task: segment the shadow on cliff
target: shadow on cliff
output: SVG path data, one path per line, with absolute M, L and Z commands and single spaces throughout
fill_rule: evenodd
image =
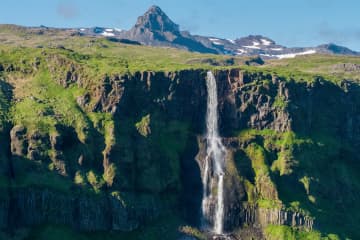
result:
M 0 116 L 0 165 L 1 169 L 0 171 L 0 175 L 4 175 L 11 178 L 14 176 L 14 172 L 11 161 L 10 162 L 11 157 L 10 142 L 10 135 L 9 133 L 11 128 L 11 124 L 5 117 L 8 113 L 10 106 L 10 102 L 13 97 L 13 86 L 3 80 L 0 79 L 0 105 L 1 113 L 4 117 Z
M 206 106 L 206 99 L 198 96 L 204 96 L 205 81 L 199 81 L 199 75 L 204 75 L 203 71 L 182 71 L 173 73 L 164 73 L 140 72 L 136 73 L 124 82 L 124 91 L 115 116 L 115 135 L 118 140 L 113 149 L 111 159 L 119 168 L 119 174 L 114 183 L 121 189 L 162 195 L 167 200 L 175 197 L 175 201 L 171 200 L 172 211 L 183 216 L 188 224 L 199 226 L 202 191 L 200 170 L 194 158 L 198 152 L 196 134 L 202 133 Z
M 181 176 L 182 188 L 180 202 L 181 200 L 181 207 L 184 214 L 185 220 L 191 225 L 199 227 L 201 223 L 201 206 L 203 191 L 200 168 L 198 164 L 195 160 L 195 157 L 199 150 L 197 146 L 197 141 L 194 135 L 188 141 L 185 152 L 181 158 Z
M 280 199 L 289 206 L 299 207 L 311 213 L 315 220 L 315 228 L 325 233 L 335 233 L 343 237 L 360 238 L 356 224 L 360 219 L 360 193 L 360 180 L 358 172 L 360 168 L 360 157 L 356 151 L 360 146 L 360 127 L 359 123 L 360 89 L 358 84 L 348 81 L 344 81 L 337 85 L 318 77 L 312 84 L 290 82 L 288 86 L 290 94 L 290 102 L 287 108 L 292 118 L 292 128 L 297 138 L 305 141 L 294 145 L 292 150 L 295 161 L 286 164 L 293 164 L 292 173 L 285 175 L 273 175 L 274 179 L 277 185 Z

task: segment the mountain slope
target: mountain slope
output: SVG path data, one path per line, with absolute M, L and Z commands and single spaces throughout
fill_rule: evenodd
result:
M 108 38 L 109 40 L 131 44 L 176 48 L 194 52 L 238 56 L 259 56 L 265 59 L 277 59 L 292 58 L 299 55 L 320 54 L 337 55 L 360 56 L 359 52 L 353 51 L 345 47 L 336 45 L 331 43 L 320 45 L 316 47 L 294 47 L 292 48 L 280 45 L 270 38 L 260 35 L 251 35 L 233 40 L 207 36 L 193 35 L 187 31 L 182 31 L 179 25 L 175 23 L 157 6 L 152 6 L 146 13 L 138 18 L 136 24 L 129 30 L 124 30 L 116 28 L 111 28 L 103 27 L 58 29 L 44 26 L 25 28 L 17 26 L 9 27 L 15 29 L 39 34 L 48 34 L 50 35 L 54 33 L 68 35 L 103 37 Z M 6 29 L 10 25 L 5 25 L 1 28 Z
M 118 31 L 115 29 L 107 29 L 102 27 L 103 31 L 93 31 L 81 30 L 82 33 L 103 35 L 104 36 L 113 36 L 139 42 L 144 45 L 157 46 L 166 46 L 184 49 L 197 52 L 234 55 L 249 56 L 259 55 L 265 58 L 291 58 L 300 55 L 304 55 L 317 53 L 328 54 L 335 54 L 352 55 L 356 56 L 360 55 L 358 52 L 352 51 L 344 47 L 333 44 L 326 44 L 315 47 L 289 48 L 277 44 L 272 39 L 259 35 L 252 35 L 232 40 L 225 39 L 214 37 L 192 35 L 186 31 L 181 31 L 179 25 L 175 23 L 157 6 L 152 6 L 144 15 L 139 17 L 136 24 L 128 31 Z M 102 28 L 96 28 L 98 30 Z
M 128 31 L 124 31 L 119 34 L 119 37 L 136 41 L 146 45 L 159 46 L 170 46 L 179 48 L 183 48 L 191 51 L 195 51 L 205 53 L 218 53 L 215 49 L 208 48 L 199 42 L 194 39 L 191 35 L 181 32 L 179 26 L 173 22 L 160 8 L 156 6 L 152 6 L 144 15 L 139 17 L 136 24 Z

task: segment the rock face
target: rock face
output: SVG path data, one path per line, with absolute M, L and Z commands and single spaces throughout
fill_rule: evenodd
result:
M 238 129 L 250 128 L 255 129 L 271 129 L 282 132 L 291 130 L 291 120 L 288 112 L 280 108 L 285 106 L 276 106 L 277 101 L 285 104 L 289 99 L 289 89 L 285 86 L 286 82 L 274 76 L 268 75 L 261 73 L 245 73 L 238 70 L 232 70 L 228 72 L 218 72 L 218 77 L 220 85 L 220 96 L 223 96 L 220 103 L 221 127 L 226 134 Z M 258 84 L 250 84 L 259 81 L 268 81 L 268 85 Z
M 11 151 L 13 155 L 15 155 L 22 156 L 27 154 L 27 148 L 28 144 L 27 140 L 24 136 L 26 132 L 26 129 L 22 126 L 16 126 L 11 130 L 10 134 L 11 142 Z
M 134 204 L 134 208 L 125 208 L 124 201 L 114 196 L 93 196 L 84 194 L 77 196 L 71 196 L 67 193 L 53 192 L 55 191 L 44 189 L 18 189 L 11 193 L 9 198 L 0 199 L 0 227 L 3 229 L 15 229 L 19 227 L 38 225 L 47 223 L 63 225 L 69 225 L 76 229 L 84 231 L 97 231 L 114 230 L 129 231 L 137 228 L 146 221 L 145 219 L 150 220 L 158 216 L 161 211 L 160 200 L 148 195 L 130 196 L 132 204 Z
M 280 209 L 270 209 L 255 207 L 250 207 L 244 206 L 234 217 L 233 222 L 228 222 L 229 225 L 236 225 L 240 226 L 244 225 L 263 228 L 269 225 L 286 225 L 294 227 L 303 228 L 310 230 L 312 230 L 314 226 L 314 221 L 313 217 L 305 216 L 302 214 L 297 212 L 293 212 Z
M 70 68 L 49 70 L 58 84 L 64 87 L 74 84 L 87 90 L 76 102 L 81 110 L 101 120 L 84 120 L 93 124 L 84 125 L 80 130 L 60 122 L 48 131 L 17 125 L 0 133 L 10 136 L 10 146 L 0 146 L 2 152 L 8 152 L 8 161 L 1 161 L 13 174 L 1 174 L 10 183 L 2 188 L 5 194 L 0 197 L 0 228 L 29 226 L 47 223 L 66 225 L 85 231 L 108 230 L 128 231 L 140 227 L 164 213 L 179 214 L 195 225 L 200 225 L 201 177 L 205 147 L 203 138 L 206 106 L 205 70 L 184 70 L 176 72 L 138 72 L 131 74 L 104 76 L 97 85 L 85 86 L 85 75 L 78 74 L 79 67 L 66 62 Z M 228 152 L 225 181 L 225 231 L 234 231 L 240 228 L 253 227 L 261 230 L 269 225 L 287 225 L 299 228 L 327 230 L 333 226 L 328 222 L 329 217 L 318 211 L 321 205 L 345 209 L 360 197 L 356 187 L 345 177 L 360 160 L 355 150 L 360 146 L 360 93 L 358 84 L 348 81 L 335 84 L 318 77 L 308 82 L 282 78 L 274 74 L 233 69 L 214 71 L 218 88 L 220 134 Z M 139 19 L 139 26 L 153 29 L 178 29 L 164 16 L 154 20 L 152 12 L 160 11 L 155 7 L 145 18 Z M 351 219 L 341 216 L 342 221 L 351 225 Z M 346 174 L 342 175 L 336 172 L 339 165 Z
M 158 6 L 152 6 L 144 15 L 139 17 L 136 24 L 128 31 L 124 31 L 119 33 L 119 38 L 131 39 L 132 41 L 136 41 L 146 45 L 161 46 L 174 46 L 178 48 L 186 49 L 190 51 L 194 51 L 206 53 L 219 53 L 216 49 L 206 46 L 201 42 L 187 32 L 180 31 L 179 26 L 172 21 Z
M 153 31 L 176 33 L 180 32 L 179 26 L 170 20 L 168 16 L 157 6 L 153 6 L 149 8 L 149 9 L 144 15 L 139 17 L 134 27 L 144 31 L 146 29 Z
M 97 114 L 110 114 L 114 120 L 115 126 L 106 127 L 106 138 L 111 139 L 111 144 L 106 143 L 103 135 L 96 130 L 96 126 L 89 126 L 82 130 L 87 136 L 80 136 L 78 130 L 60 123 L 51 131 L 31 129 L 21 125 L 15 125 L 4 134 L 10 134 L 9 161 L 14 167 L 14 175 L 8 180 L 20 182 L 27 187 L 13 185 L 0 201 L 0 225 L 1 229 L 17 228 L 48 223 L 53 224 L 67 225 L 80 230 L 91 231 L 114 230 L 129 231 L 139 227 L 181 204 L 179 195 L 185 196 L 187 193 L 181 189 L 182 180 L 181 171 L 188 164 L 192 165 L 195 154 L 193 149 L 197 141 L 187 134 L 193 126 L 200 135 L 203 124 L 206 97 L 204 82 L 197 79 L 203 79 L 206 72 L 201 70 L 186 70 L 178 72 L 169 73 L 163 72 L 139 72 L 129 75 L 105 76 L 100 84 L 94 87 L 93 91 L 77 99 L 79 106 L 85 111 Z M 66 78 L 68 71 L 64 68 L 51 71 L 57 84 L 67 87 L 71 82 L 83 87 L 84 76 L 75 78 Z M 147 129 L 149 136 L 142 135 L 136 128 L 144 116 L 149 116 Z M 80 76 L 76 71 L 72 75 Z M 191 167 L 189 171 L 197 172 Z M 97 193 L 92 192 L 92 186 Z

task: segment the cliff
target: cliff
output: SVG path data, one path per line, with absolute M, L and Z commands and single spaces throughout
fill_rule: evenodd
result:
M 360 99 L 359 85 L 356 81 L 346 80 L 334 81 L 325 75 L 287 75 L 275 68 L 234 67 L 230 69 L 209 67 L 148 71 L 118 72 L 113 69 L 95 71 L 98 63 L 91 56 L 43 50 L 25 61 L 11 60 L 11 54 L 0 62 L 0 104 L 1 108 L 0 123 L 0 186 L 3 193 L 0 198 L 0 227 L 7 235 L 25 227 L 30 229 L 48 224 L 66 226 L 86 232 L 109 231 L 136 231 L 152 224 L 160 219 L 182 219 L 179 224 L 200 225 L 200 208 L 202 193 L 201 177 L 205 147 L 203 136 L 205 130 L 206 92 L 205 80 L 207 69 L 213 70 L 218 85 L 220 134 L 228 150 L 225 183 L 225 230 L 241 237 L 269 238 L 278 225 L 289 226 L 294 231 L 326 234 L 335 233 L 342 237 L 358 237 L 356 224 L 359 220 L 359 182 L 358 169 L 359 157 L 356 151 L 360 143 L 359 107 Z M 170 231 L 177 232 L 177 226 Z

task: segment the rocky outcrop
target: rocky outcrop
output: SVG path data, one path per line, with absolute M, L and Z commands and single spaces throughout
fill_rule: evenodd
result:
M 337 64 L 332 66 L 332 71 L 336 73 L 337 72 L 345 71 L 346 72 L 360 72 L 360 66 L 359 64 L 351 63 L 346 63 L 342 64 Z
M 59 55 L 51 55 L 47 56 L 47 62 L 49 70 L 53 79 L 59 84 L 64 87 L 68 87 L 70 84 L 75 83 L 85 83 L 87 79 L 85 72 L 81 66 L 73 61 L 69 60 L 69 59 Z M 82 56 L 85 57 L 87 56 Z
M 238 215 L 236 219 L 240 226 L 246 225 L 247 226 L 259 227 L 264 228 L 269 225 L 285 225 L 300 228 L 304 228 L 309 230 L 313 229 L 314 225 L 314 220 L 313 218 L 300 213 L 276 208 L 272 209 L 262 208 L 252 206 L 248 206 L 244 205 L 244 206 Z
M 129 231 L 137 228 L 145 222 L 157 217 L 162 212 L 161 200 L 151 195 L 141 194 L 131 196 L 124 193 L 124 199 L 117 195 L 107 195 L 103 194 L 96 196 L 85 194 L 73 194 L 57 192 L 52 190 L 44 189 L 20 189 L 13 190 L 9 198 L 0 198 L 0 229 L 6 229 L 44 224 L 52 224 L 67 225 L 79 230 L 86 231 L 97 231 L 114 230 Z M 132 207 L 125 206 L 130 203 Z
M 28 134 L 27 129 L 23 126 L 17 125 L 12 128 L 10 133 L 11 145 L 11 151 L 14 156 L 22 157 L 26 157 L 32 160 L 36 161 L 46 160 L 48 157 L 47 152 L 50 148 L 49 140 L 47 135 L 44 135 L 37 131 Z
M 251 73 L 237 69 L 232 70 L 216 72 L 220 98 L 219 105 L 221 120 L 220 124 L 222 131 L 226 134 L 232 133 L 238 129 L 252 128 L 253 129 L 273 129 L 277 131 L 284 132 L 291 129 L 291 118 L 288 112 L 284 110 L 289 99 L 289 91 L 285 80 L 272 75 L 259 72 Z
M 13 155 L 22 156 L 27 155 L 28 149 L 28 140 L 25 136 L 26 132 L 26 129 L 22 126 L 14 126 L 10 133 L 11 143 L 11 151 Z
M 114 114 L 117 110 L 117 106 L 121 99 L 124 92 L 124 82 L 128 80 L 128 75 L 122 76 L 112 76 L 114 77 L 105 76 L 105 77 L 100 86 L 97 86 L 94 92 L 95 103 L 91 110 L 95 111 L 101 111 L 110 112 Z M 84 105 L 89 102 L 87 99 L 87 94 L 84 97 Z
M 218 53 L 218 51 L 211 46 L 211 42 L 205 38 L 209 46 L 205 46 L 202 42 L 196 39 L 196 37 L 190 35 L 188 32 L 180 31 L 179 26 L 172 21 L 158 6 L 151 6 L 148 10 L 144 15 L 139 17 L 136 24 L 128 31 L 119 32 L 118 38 L 132 39 L 132 41 L 136 41 L 146 45 L 165 46 L 170 46 L 185 49 L 192 51 L 207 53 Z

